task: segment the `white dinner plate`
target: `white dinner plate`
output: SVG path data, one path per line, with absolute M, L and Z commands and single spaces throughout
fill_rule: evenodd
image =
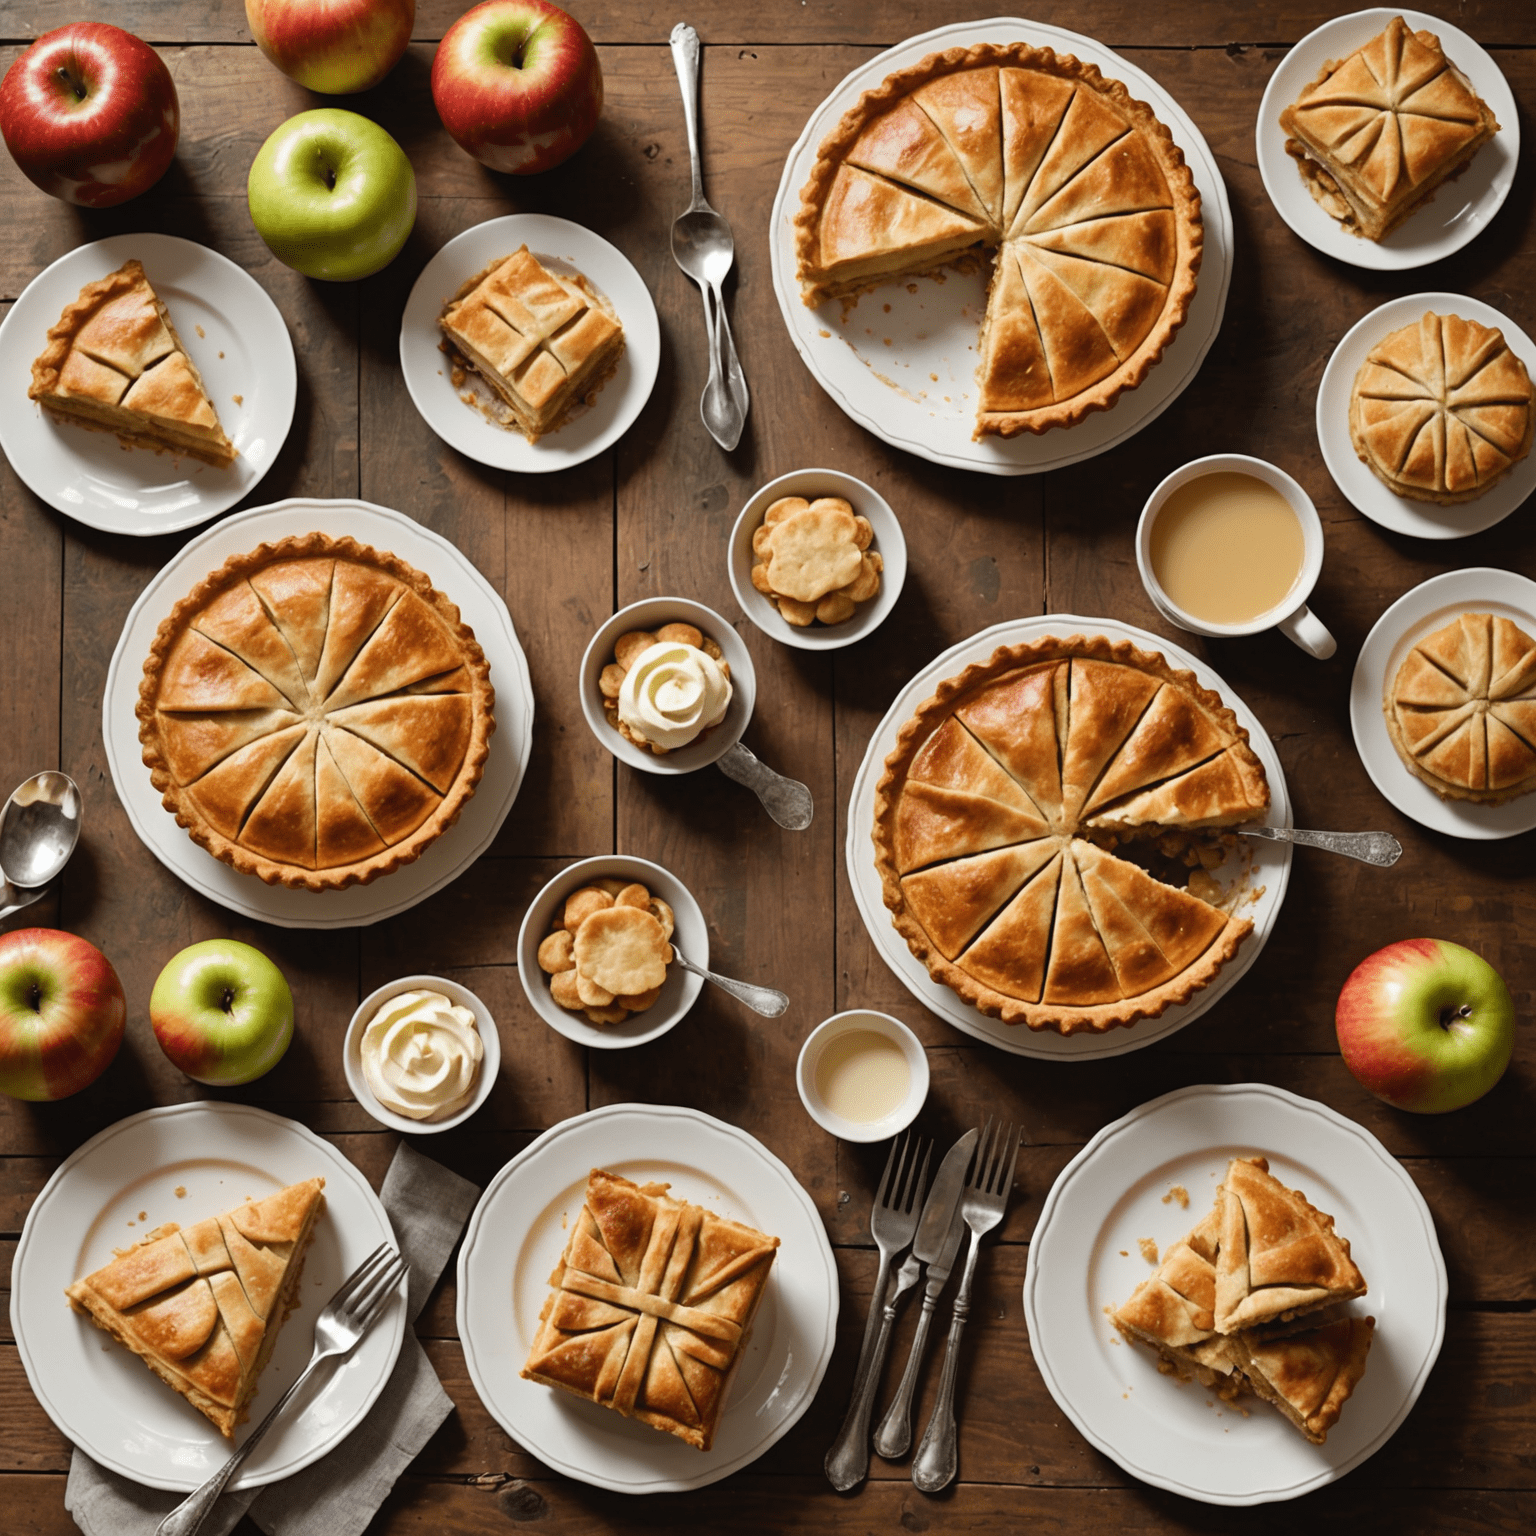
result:
M 1368 634 L 1357 659 L 1351 682 L 1350 719 L 1357 751 L 1375 786 L 1399 811 L 1432 830 L 1473 841 L 1509 838 L 1536 827 L 1536 794 L 1527 794 L 1498 806 L 1443 799 L 1405 767 L 1388 733 L 1383 708 L 1385 689 L 1417 641 L 1467 611 L 1507 616 L 1528 633 L 1536 634 L 1536 582 L 1509 571 L 1484 567 L 1449 572 L 1429 579 L 1407 592 L 1386 610 Z
M 190 542 L 150 581 L 128 615 L 111 660 L 103 701 L 103 732 L 108 765 L 119 798 L 139 839 L 166 867 L 200 893 L 243 916 L 285 927 L 334 928 L 369 925 L 408 909 L 451 882 L 489 847 L 515 801 L 531 748 L 534 704 L 527 665 L 504 601 L 478 569 L 455 545 L 399 512 L 362 501 L 297 498 L 235 514 Z M 160 623 L 195 584 L 229 558 L 267 542 L 318 530 L 392 552 L 427 575 L 458 607 L 490 662 L 496 721 L 483 778 L 458 819 L 416 861 L 370 883 L 322 893 L 271 885 L 224 864 L 193 842 L 162 804 L 143 762 L 135 712 L 143 664 Z
M 1100 634 L 1163 653 L 1174 665 L 1190 669 L 1202 686 L 1214 691 L 1234 710 L 1267 774 L 1272 797 L 1266 825 L 1291 827 L 1291 810 L 1283 770 L 1267 731 L 1241 698 L 1200 660 L 1162 637 L 1110 619 L 1057 614 L 1006 622 L 986 629 L 949 649 L 920 671 L 897 696 L 870 739 L 851 792 L 845 854 L 851 886 L 864 925 L 884 961 L 918 1001 L 963 1032 L 1016 1054 L 1045 1059 L 1096 1059 L 1135 1051 L 1170 1035 L 1204 1013 L 1229 991 L 1258 959 L 1277 920 L 1289 878 L 1292 845 L 1253 839 L 1239 845 L 1249 862 L 1246 884 L 1259 897 L 1241 909 L 1253 922 L 1253 931 L 1212 983 L 1186 1003 L 1171 1007 L 1158 1017 L 1102 1033 L 1082 1032 L 1068 1036 L 1005 1024 L 980 1012 L 933 978 L 896 929 L 883 902 L 872 837 L 876 785 L 901 727 L 942 680 L 991 655 L 997 647 L 1036 640 L 1048 635 Z M 1230 872 L 1218 868 L 1217 877 L 1230 878 Z
M 1500 210 L 1513 184 L 1520 148 L 1519 119 L 1513 94 L 1493 57 L 1466 33 L 1440 17 L 1411 10 L 1383 8 L 1356 12 L 1325 22 L 1288 51 L 1271 76 L 1263 96 L 1256 125 L 1257 160 L 1265 188 L 1274 207 L 1293 232 L 1320 252 L 1355 266 L 1380 270 L 1402 270 L 1431 264 L 1460 249 L 1479 234 Z M 1278 118 L 1330 61 L 1340 61 L 1384 29 L 1398 15 L 1414 30 L 1427 30 L 1437 35 L 1448 58 L 1466 77 L 1497 118 L 1501 129 L 1460 175 L 1441 185 L 1427 202 L 1381 242 L 1349 234 L 1315 199 L 1285 147 L 1286 137 Z
M 64 1288 L 167 1221 L 186 1226 L 310 1177 L 324 1176 L 326 1204 L 304 1262 L 298 1306 L 282 1329 L 237 1442 L 262 1419 L 310 1361 L 315 1318 L 342 1282 L 379 1244 L 396 1240 L 388 1216 L 363 1175 L 337 1149 L 300 1124 L 250 1106 L 223 1102 L 196 1102 L 152 1109 L 122 1120 L 90 1139 L 60 1166 L 31 1206 L 14 1260 L 10 1320 L 33 1393 L 61 1432 L 100 1464 L 142 1485 L 169 1490 L 192 1491 L 223 1465 L 231 1446 L 210 1422 L 64 1300 Z M 389 1379 L 404 1338 L 405 1307 L 392 1300 L 354 1352 L 327 1375 L 323 1370 L 267 1435 L 229 1486 L 255 1488 L 288 1477 L 332 1450 L 361 1422 Z
M 515 214 L 489 220 L 454 237 L 428 262 L 412 289 L 403 314 L 399 345 L 404 380 L 419 413 L 440 438 L 471 459 L 492 467 L 531 473 L 554 472 L 585 462 L 614 444 L 631 426 L 651 395 L 660 360 L 660 332 L 654 304 L 642 277 L 622 252 L 601 236 L 568 220 L 544 214 Z M 532 444 L 516 430 L 500 428 L 459 396 L 479 390 L 490 401 L 488 388 L 471 377 L 462 390 L 454 388 L 437 321 L 445 305 L 468 279 L 525 244 L 550 269 L 566 275 L 582 274 L 611 304 L 625 330 L 625 349 L 613 377 L 604 384 L 591 407 L 579 407 L 563 427 Z
M 1526 457 L 1484 495 L 1471 502 L 1448 506 L 1400 497 L 1383 484 L 1358 455 L 1351 439 L 1349 419 L 1353 383 L 1369 352 L 1388 335 L 1418 321 L 1425 313 L 1452 314 L 1502 331 L 1508 345 L 1532 373 L 1536 373 L 1536 344 L 1516 323 L 1491 306 L 1468 296 L 1445 293 L 1422 293 L 1391 300 L 1366 315 L 1347 332 L 1331 355 L 1320 385 L 1316 405 L 1316 423 L 1319 443 L 1330 474 L 1347 499 L 1369 519 L 1395 532 L 1423 538 L 1453 539 L 1481 532 L 1507 517 L 1536 490 L 1536 455 Z
M 230 508 L 247 495 L 270 469 L 290 430 L 296 401 L 296 367 L 289 332 L 274 302 L 251 275 L 221 254 L 191 241 L 162 233 L 118 235 L 75 248 L 29 282 L 0 328 L 0 445 L 16 473 L 40 499 L 83 524 L 109 532 L 149 536 L 190 528 Z M 124 450 L 115 435 L 60 422 L 27 398 L 32 361 L 43 349 L 46 333 L 85 285 L 106 276 L 137 256 L 203 378 L 218 417 L 240 456 L 226 469 L 147 449 Z
M 626 1494 L 680 1491 L 705 1486 L 752 1462 L 790 1430 L 813 1400 L 832 1354 L 839 1306 L 838 1280 L 832 1250 L 814 1204 L 785 1165 L 747 1132 L 689 1108 L 622 1103 L 591 1111 L 554 1126 L 503 1167 L 488 1186 L 468 1225 L 458 1260 L 457 1325 L 471 1379 L 487 1410 L 522 1447 L 552 1468 L 582 1482 Z M 711 1450 L 705 1453 L 617 1412 L 521 1378 L 569 1227 L 582 1208 L 588 1172 L 596 1167 L 642 1182 L 667 1181 L 672 1194 L 781 1239 L 769 1282 L 726 1399 Z
M 1447 1293 L 1446 1270 L 1429 1210 L 1409 1175 L 1372 1134 L 1331 1109 L 1268 1084 L 1194 1085 L 1150 1101 L 1101 1130 L 1056 1178 L 1029 1246 L 1023 1300 L 1033 1355 L 1053 1398 L 1087 1440 L 1133 1476 L 1167 1490 L 1211 1504 L 1250 1505 L 1298 1497 L 1343 1476 L 1385 1444 L 1415 1404 L 1442 1347 Z M 1152 1349 L 1124 1341 L 1107 1316 L 1152 1272 L 1137 1243 L 1149 1237 L 1164 1251 L 1206 1215 L 1231 1157 L 1265 1155 L 1275 1176 L 1333 1217 L 1370 1289 L 1348 1309 L 1378 1320 L 1365 1374 L 1323 1447 L 1313 1445 L 1269 1405 L 1247 1397 L 1248 1417 L 1199 1386 L 1159 1374 Z M 1175 1184 L 1188 1191 L 1188 1210 L 1165 1198 Z
M 1038 22 L 1004 17 L 951 24 L 910 38 L 873 58 L 849 74 L 817 108 L 789 153 L 774 202 L 769 240 L 774 287 L 788 332 L 813 377 L 850 418 L 890 445 L 952 467 L 1005 475 L 1040 473 L 1093 457 L 1129 438 L 1162 412 L 1191 383 L 1219 330 L 1231 275 L 1233 236 L 1228 196 L 1214 157 L 1195 123 L 1151 75 L 1089 37 Z M 810 309 L 801 302 L 793 220 L 821 143 L 848 108 L 889 74 L 946 48 L 1017 41 L 1051 48 L 1095 64 L 1149 105 L 1183 151 L 1202 200 L 1204 250 L 1195 299 L 1186 322 L 1140 387 L 1124 392 L 1112 409 L 1092 414 L 1071 429 L 973 441 L 976 405 L 974 380 L 979 322 L 985 309 L 987 274 L 946 271 L 942 278 L 890 284 L 858 297 L 845 325 L 842 299 Z

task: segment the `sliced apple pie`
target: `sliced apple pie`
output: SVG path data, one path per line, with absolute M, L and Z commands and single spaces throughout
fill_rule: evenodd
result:
M 523 1377 L 587 1399 L 707 1451 L 712 1443 L 727 1389 L 767 1284 L 779 1240 L 667 1195 L 668 1184 L 637 1185 L 621 1176 L 594 1169 L 588 1179 L 586 1198 L 555 1271 Z
M 245 1417 L 284 1320 L 295 1305 L 305 1254 L 324 1205 L 323 1178 L 315 1177 L 183 1229 L 172 1221 L 149 1234 L 139 1245 L 119 1252 L 110 1263 L 66 1288 L 71 1305 L 139 1357 L 158 1376 L 197 1408 L 229 1439 Z
M 581 274 L 566 276 L 546 268 L 524 245 L 511 255 L 498 259 L 466 282 L 444 308 L 439 322 L 449 349 L 492 388 L 510 411 L 511 423 L 531 441 L 558 429 L 577 403 L 595 394 L 616 369 L 624 346 L 623 326 L 609 304 Z
M 33 363 L 28 395 L 54 414 L 88 428 L 112 432 L 128 445 L 187 454 L 220 468 L 232 464 L 238 453 L 222 428 L 199 371 L 182 343 L 169 313 L 135 258 L 113 273 L 84 287 L 48 333 L 48 345 Z

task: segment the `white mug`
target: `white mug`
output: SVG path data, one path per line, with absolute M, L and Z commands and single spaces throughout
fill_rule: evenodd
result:
M 1216 454 L 1187 463 L 1164 479 L 1150 496 L 1142 512 L 1137 530 L 1136 553 L 1141 580 L 1154 606 L 1168 621 L 1189 632 L 1220 638 L 1254 634 L 1275 627 L 1312 656 L 1327 660 L 1337 649 L 1335 638 L 1305 604 L 1320 575 L 1324 551 L 1323 525 L 1309 496 L 1291 476 L 1265 461 L 1239 454 Z M 1174 491 L 1198 477 L 1221 471 L 1246 474 L 1280 492 L 1295 513 L 1304 535 L 1303 566 L 1289 591 L 1277 606 L 1244 623 L 1215 623 L 1200 619 L 1178 606 L 1161 587 L 1154 572 L 1150 556 L 1152 527 L 1160 510 Z

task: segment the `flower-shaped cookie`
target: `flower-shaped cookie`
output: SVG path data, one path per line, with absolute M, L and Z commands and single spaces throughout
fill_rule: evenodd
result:
M 672 909 L 641 884 L 606 877 L 570 893 L 549 935 L 539 944 L 538 965 L 551 976 L 551 996 L 562 1008 L 584 1013 L 594 1025 L 615 1025 L 655 1004 L 673 957 L 669 941 L 675 924 Z
M 877 595 L 884 562 L 879 554 L 869 549 L 873 532 L 868 520 L 853 513 L 850 503 L 841 497 L 787 497 L 772 503 L 753 537 L 754 564 L 751 575 L 754 587 L 774 602 L 785 621 L 802 628 L 816 621 L 833 625 L 854 616 L 856 604 Z

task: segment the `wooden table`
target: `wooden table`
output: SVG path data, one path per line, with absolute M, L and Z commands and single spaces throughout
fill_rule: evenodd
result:
M 677 15 L 631 0 L 577 5 L 600 48 L 608 101 L 594 140 L 562 169 L 526 183 L 489 174 L 456 148 L 436 121 L 427 84 L 433 50 L 461 0 L 420 0 L 415 45 L 382 88 L 350 102 L 394 132 L 416 165 L 421 212 L 402 257 L 360 285 L 314 285 L 272 260 L 248 221 L 244 176 L 258 145 L 286 116 L 319 102 L 279 75 L 252 46 L 238 0 L 118 0 L 113 18 L 159 47 L 182 93 L 182 148 L 163 183 L 123 209 L 88 214 L 41 195 L 0 159 L 0 302 L 79 242 L 146 228 L 209 243 L 256 274 L 291 326 L 301 377 L 294 432 L 252 501 L 360 495 L 398 508 L 455 541 L 504 594 L 531 665 L 538 709 L 532 767 L 493 850 L 446 890 L 400 918 L 356 931 L 312 933 L 246 924 L 183 887 L 137 841 L 112 790 L 99 733 L 105 668 L 128 607 L 181 541 L 103 536 L 50 511 L 0 468 L 0 792 L 38 768 L 60 765 L 83 787 L 86 832 L 60 892 L 24 920 L 83 932 L 113 959 L 131 1001 L 127 1043 L 95 1086 L 61 1105 L 0 1105 L 0 1243 L 6 1272 L 29 1203 L 64 1155 L 123 1114 L 205 1095 L 159 1053 L 145 1017 L 152 979 L 180 946 L 229 934 L 271 953 L 294 985 L 299 1030 L 281 1066 L 234 1097 L 292 1116 L 330 1138 L 378 1184 L 396 1144 L 348 1095 L 340 1038 L 358 997 L 405 968 L 456 976 L 491 1004 L 505 1041 L 502 1080 L 472 1125 L 422 1145 L 481 1184 L 541 1129 L 596 1105 L 633 1099 L 694 1105 L 746 1127 L 786 1160 L 815 1199 L 837 1252 L 843 1299 L 840 1343 L 815 1406 L 750 1470 L 693 1495 L 627 1500 L 552 1476 L 503 1434 L 476 1399 L 456 1336 L 451 1271 L 417 1328 L 458 1409 L 383 1507 L 375 1532 L 500 1532 L 523 1520 L 551 1532 L 659 1529 L 1282 1531 L 1304 1521 L 1353 1530 L 1512 1532 L 1536 1528 L 1536 1224 L 1533 838 L 1461 843 L 1406 822 L 1370 785 L 1346 719 L 1350 670 L 1364 634 L 1390 601 L 1431 574 L 1471 564 L 1536 569 L 1530 510 L 1462 543 L 1419 543 L 1382 532 L 1343 501 L 1319 458 L 1311 410 L 1324 362 L 1343 331 L 1382 300 L 1428 287 L 1473 293 L 1536 329 L 1535 155 L 1525 154 L 1510 202 L 1478 241 L 1428 272 L 1379 275 L 1333 263 L 1295 239 L 1267 202 L 1254 162 L 1253 124 L 1263 87 L 1285 48 L 1335 10 L 1318 4 L 1040 0 L 1035 14 L 1115 46 L 1174 93 L 1211 142 L 1232 198 L 1237 258 L 1224 329 L 1192 386 L 1153 428 L 1095 460 L 1044 476 L 1008 479 L 946 471 L 888 449 L 848 422 L 807 376 L 785 333 L 769 283 L 767 215 L 786 152 L 814 107 L 847 72 L 885 46 L 962 13 L 909 0 L 698 0 L 708 189 L 739 242 L 732 319 L 754 400 L 744 444 L 722 455 L 697 419 L 705 368 L 699 297 L 670 260 L 667 227 L 687 200 L 688 159 L 667 34 Z M 1317 501 L 1328 536 L 1317 606 L 1341 642 L 1334 660 L 1316 663 L 1277 635 L 1207 645 L 1184 635 L 1256 710 L 1278 746 L 1301 826 L 1388 827 L 1407 849 L 1392 872 L 1301 852 L 1277 929 L 1246 981 L 1197 1023 L 1153 1049 L 1089 1065 L 1045 1065 L 981 1045 L 923 1013 L 876 955 L 853 904 L 842 859 L 847 796 L 870 732 L 901 684 L 943 648 L 997 620 L 1044 612 L 1104 613 L 1174 637 L 1145 599 L 1133 562 L 1134 517 L 1154 484 L 1183 460 L 1220 449 L 1257 453 L 1289 469 Z M 1389 1445 L 1347 1479 L 1295 1505 L 1235 1514 L 1146 1489 L 1085 1445 L 1043 1389 L 1019 1307 L 1028 1240 L 1051 1180 L 1096 1129 L 1151 1096 L 1187 1083 L 1273 1081 L 1363 1122 L 1403 1161 L 1433 1208 L 1452 1280 L 1446 1346 L 1420 1403 Z M 831 1493 L 819 1465 L 843 1411 L 875 1268 L 866 1219 L 879 1152 L 834 1142 L 803 1114 L 792 1079 L 797 1047 L 817 1020 L 852 1004 L 894 1011 L 922 1034 L 933 1068 L 924 1128 L 948 1137 L 990 1110 L 1024 1119 L 1015 1208 L 984 1259 L 962 1377 L 962 1483 L 937 1500 L 915 1493 L 904 1466 L 879 1462 L 856 1497 Z M 788 650 L 739 620 L 760 680 L 749 746 L 814 789 L 819 815 L 805 834 L 780 832 L 742 789 L 711 773 L 684 784 L 619 769 L 584 726 L 572 681 L 589 632 L 617 606 L 657 593 L 689 595 L 736 616 L 723 561 L 727 530 L 757 484 L 806 463 L 840 467 L 873 483 L 898 509 L 913 559 L 903 598 L 876 637 L 829 657 Z M 395 345 L 405 293 L 431 253 L 464 228 L 517 209 L 560 213 L 601 231 L 635 261 L 662 314 L 663 365 L 652 401 L 619 447 L 576 471 L 523 478 L 470 464 L 435 439 L 406 396 Z M 790 1014 L 770 1023 L 707 991 L 681 1028 L 641 1051 L 587 1054 L 546 1028 L 525 1004 L 513 965 L 516 928 L 532 892 L 571 858 L 618 850 L 662 861 L 702 902 L 720 968 L 792 991 Z M 1426 933 L 1466 942 L 1504 972 L 1520 1010 L 1520 1040 L 1509 1076 L 1478 1106 L 1440 1119 L 1394 1113 L 1361 1091 L 1336 1054 L 1331 1007 L 1351 966 L 1382 943 Z M 0 1528 L 13 1533 L 72 1531 L 61 1497 L 71 1448 L 35 1403 L 0 1310 Z M 1526 113 L 1536 106 L 1536 9 L 1464 0 L 1453 18 L 1494 51 Z M 80 15 L 71 0 L 0 6 L 0 68 L 33 36 Z

